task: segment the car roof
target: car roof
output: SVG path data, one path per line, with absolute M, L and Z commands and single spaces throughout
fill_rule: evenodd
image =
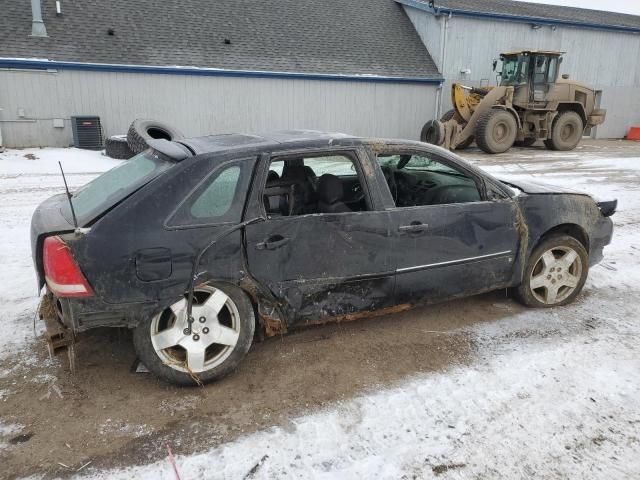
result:
M 186 147 L 196 156 L 203 154 L 216 153 L 222 154 L 242 151 L 279 150 L 313 148 L 328 146 L 346 147 L 361 146 L 373 147 L 374 151 L 382 151 L 386 146 L 410 149 L 418 148 L 446 158 L 453 162 L 486 177 L 490 175 L 446 149 L 432 144 L 406 139 L 382 138 L 372 137 L 368 138 L 335 132 L 326 132 L 314 130 L 284 130 L 260 134 L 244 134 L 240 133 L 212 135 L 175 140 L 171 142 L 162 140 L 167 143 L 177 143 Z M 160 151 L 171 157 L 172 148 L 164 148 Z
M 348 139 L 353 140 L 359 140 L 358 137 L 336 132 L 327 132 L 312 130 L 285 130 L 258 134 L 247 134 L 237 133 L 212 135 L 182 139 L 177 141 L 191 150 L 195 155 L 218 152 L 229 150 L 278 147 L 288 145 L 315 143 L 324 141 L 329 142 Z

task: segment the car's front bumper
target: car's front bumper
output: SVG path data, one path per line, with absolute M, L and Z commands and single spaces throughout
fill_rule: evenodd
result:
M 590 267 L 600 262 L 603 258 L 603 250 L 605 246 L 611 243 L 613 232 L 613 223 L 610 217 L 606 217 L 602 216 L 596 223 L 592 232 L 591 232 L 589 244 L 589 259 Z

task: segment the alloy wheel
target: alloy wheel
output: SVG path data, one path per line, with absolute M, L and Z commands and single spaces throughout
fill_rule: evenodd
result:
M 571 295 L 579 285 L 583 267 L 581 258 L 573 248 L 566 246 L 558 246 L 545 251 L 538 259 L 532 271 L 529 284 L 532 295 L 539 301 L 547 305 L 553 305 L 561 302 Z
M 233 351 L 239 339 L 240 329 L 240 316 L 238 308 L 231 298 L 223 291 L 213 287 L 198 287 L 194 293 L 194 302 L 192 310 L 193 321 L 189 324 L 187 316 L 187 299 L 182 299 L 175 303 L 152 319 L 150 327 L 151 340 L 155 352 L 166 365 L 179 371 L 190 373 L 197 373 L 207 371 L 223 363 Z

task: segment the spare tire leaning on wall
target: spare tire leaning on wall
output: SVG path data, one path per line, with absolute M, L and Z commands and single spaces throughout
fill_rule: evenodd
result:
M 135 154 L 129 147 L 127 137 L 127 135 L 116 135 L 110 137 L 105 140 L 105 154 L 109 157 L 115 159 L 126 160 L 134 156 Z
M 140 153 L 148 148 L 148 141 L 154 139 L 160 139 L 173 140 L 184 137 L 177 129 L 164 123 L 158 121 L 147 119 L 135 119 L 129 128 L 127 135 L 127 141 L 130 149 L 136 154 Z

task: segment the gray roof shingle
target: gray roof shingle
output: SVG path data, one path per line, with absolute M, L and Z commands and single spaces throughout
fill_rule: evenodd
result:
M 63 16 L 55 16 L 55 1 L 43 0 L 43 16 L 49 38 L 31 38 L 31 10 L 29 0 L 3 2 L 3 13 L 0 17 L 0 57 L 35 58 L 72 62 L 167 66 L 193 66 L 225 69 L 401 77 L 440 78 L 438 70 L 402 8 L 393 0 L 346 1 L 342 0 L 183 0 L 177 2 L 150 0 L 105 0 L 62 1 Z M 114 36 L 108 35 L 108 29 L 113 29 Z
M 554 21 L 571 22 L 595 25 L 605 27 L 626 27 L 632 29 L 640 29 L 640 16 L 620 13 L 564 6 L 506 0 L 435 0 L 436 8 L 462 10 L 480 13 L 532 17 Z M 429 0 L 417 0 L 426 5 Z

